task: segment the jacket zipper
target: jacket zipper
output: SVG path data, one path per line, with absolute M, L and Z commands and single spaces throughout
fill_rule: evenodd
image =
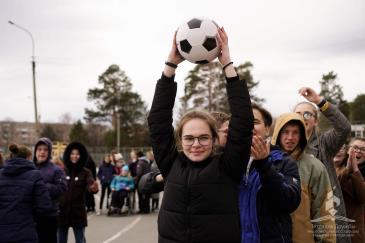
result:
M 191 228 L 190 230 L 191 224 L 190 226 L 191 220 L 191 210 L 190 203 L 191 205 L 190 198 L 190 188 L 189 188 L 191 176 L 191 171 L 189 170 L 187 178 L 186 186 L 187 194 L 187 206 L 186 210 L 187 214 L 187 242 L 190 243 L 191 241 Z

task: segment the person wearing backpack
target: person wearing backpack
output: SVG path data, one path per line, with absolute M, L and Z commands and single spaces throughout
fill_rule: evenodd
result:
M 137 186 L 139 182 L 139 181 L 143 175 L 149 173 L 151 170 L 150 164 L 148 160 L 142 151 L 138 151 L 137 154 L 138 162 L 137 160 L 136 176 L 135 180 Z M 150 213 L 150 194 L 144 193 L 143 193 L 138 189 L 137 188 L 138 195 L 139 209 L 139 213 L 146 214 Z

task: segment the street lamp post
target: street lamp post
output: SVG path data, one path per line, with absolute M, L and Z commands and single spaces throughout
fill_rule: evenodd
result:
M 117 151 L 119 154 L 120 150 L 120 113 L 118 110 L 117 117 Z
M 24 31 L 30 36 L 32 43 L 32 71 L 33 89 L 33 96 L 35 115 L 35 123 L 36 135 L 39 136 L 40 132 L 40 128 L 38 112 L 37 105 L 36 85 L 35 72 L 36 65 L 35 58 L 35 48 L 34 39 L 30 31 L 23 27 L 18 25 L 15 23 L 11 21 L 8 21 L 8 23 Z

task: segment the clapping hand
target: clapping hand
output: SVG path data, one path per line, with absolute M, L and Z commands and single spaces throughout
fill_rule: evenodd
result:
M 261 136 L 253 136 L 252 140 L 251 151 L 251 157 L 252 155 L 255 160 L 260 160 L 264 159 L 268 157 L 270 152 L 270 144 L 265 141 Z
M 350 172 L 355 172 L 359 171 L 357 160 L 355 158 L 355 151 L 351 148 L 350 147 L 349 156 L 347 162 L 346 168 L 348 168 Z

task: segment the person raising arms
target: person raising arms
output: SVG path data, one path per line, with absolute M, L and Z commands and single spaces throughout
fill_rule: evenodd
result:
M 214 146 L 218 136 L 214 119 L 208 112 L 195 110 L 184 114 L 177 126 L 175 141 L 173 123 L 173 110 L 176 93 L 177 85 L 174 81 L 175 69 L 183 60 L 176 47 L 175 37 L 161 78 L 157 83 L 151 110 L 148 117 L 148 123 L 153 151 L 159 168 L 165 180 L 165 188 L 164 195 L 158 218 L 159 243 L 184 242 L 240 242 L 240 223 L 238 205 L 238 186 L 250 156 L 250 150 L 252 137 L 253 119 L 251 104 L 246 82 L 240 80 L 232 64 L 229 51 L 227 34 L 223 28 L 219 28 L 217 39 L 222 51 L 218 58 L 223 67 L 227 82 L 227 92 L 231 116 L 226 146 L 223 153 L 215 154 Z

